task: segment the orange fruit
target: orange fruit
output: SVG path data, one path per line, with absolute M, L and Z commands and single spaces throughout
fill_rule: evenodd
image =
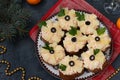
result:
M 26 0 L 28 4 L 29 3 L 31 5 L 36 5 L 40 3 L 42 1 L 40 0 Z
M 119 29 L 120 29 L 120 18 L 118 18 L 116 24 Z

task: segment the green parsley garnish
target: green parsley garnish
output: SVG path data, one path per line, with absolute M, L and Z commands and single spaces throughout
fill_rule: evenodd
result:
M 75 12 L 77 19 L 77 20 L 82 21 L 86 20 L 85 19 L 85 17 L 84 13 Z
M 98 54 L 100 50 L 101 49 L 94 49 L 94 55 Z
M 38 24 L 39 28 L 42 28 L 42 26 L 46 26 L 48 24 L 44 21 L 42 21 Z
M 71 25 L 71 30 L 69 30 L 69 34 L 73 35 L 74 37 L 77 33 L 77 28 L 76 28 L 72 26 Z
M 43 48 L 48 50 L 51 51 L 53 50 L 53 47 L 50 47 L 49 44 L 46 43 L 44 47 Z
M 99 35 L 104 34 L 104 33 L 106 29 L 107 28 L 99 27 L 97 30 L 97 34 Z
M 66 65 L 62 64 L 59 65 L 59 69 L 61 69 L 63 71 L 65 71 L 67 67 Z
M 60 17 L 65 15 L 65 10 L 62 8 L 61 8 L 59 13 L 58 14 L 59 18 Z

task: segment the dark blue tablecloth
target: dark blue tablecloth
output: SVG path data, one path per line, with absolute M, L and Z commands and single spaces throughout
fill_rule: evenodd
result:
M 1 45 L 3 45 L 7 47 L 7 53 L 2 55 L 0 55 L 0 60 L 4 59 L 10 62 L 11 63 L 11 67 L 10 70 L 14 70 L 13 69 L 20 66 L 25 68 L 26 73 L 25 80 L 28 80 L 29 77 L 34 76 L 40 77 L 44 80 L 58 80 L 58 79 L 54 77 L 49 74 L 42 68 L 40 64 L 37 56 L 36 55 L 35 45 L 34 43 L 29 36 L 23 39 L 19 39 L 16 43 L 13 43 L 15 44 L 5 41 L 1 43 L 0 44 Z M 58 1 L 56 0 L 42 0 L 42 1 L 39 5 L 35 6 L 32 6 L 28 5 L 24 0 L 23 2 L 23 6 L 26 8 L 32 13 L 31 22 L 29 26 L 29 28 L 32 28 L 37 22 L 50 8 L 51 7 Z M 103 3 L 106 1 L 104 0 L 85 0 L 93 6 L 99 11 L 112 21 L 115 23 L 118 17 L 120 17 L 120 14 L 116 15 L 111 15 L 106 13 L 103 8 Z M 21 73 L 20 71 L 16 73 L 11 76 L 6 76 L 4 70 L 7 67 L 5 66 L 6 65 L 0 64 L 0 80 L 21 80 Z M 120 68 L 120 56 L 118 56 L 118 58 L 114 61 L 113 66 L 117 69 L 119 66 Z M 120 80 L 120 73 L 119 73 L 110 80 Z

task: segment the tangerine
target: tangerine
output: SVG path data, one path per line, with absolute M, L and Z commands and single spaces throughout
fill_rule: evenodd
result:
M 120 18 L 118 18 L 116 24 L 119 29 L 120 29 Z
M 40 3 L 42 1 L 40 0 L 25 0 L 31 5 L 36 5 Z

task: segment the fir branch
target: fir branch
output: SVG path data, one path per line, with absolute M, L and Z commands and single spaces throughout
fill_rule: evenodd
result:
M 25 35 L 27 32 L 28 34 L 28 30 L 27 27 L 30 15 L 30 11 L 29 13 L 26 9 L 24 9 L 20 3 L 21 3 L 21 0 L 19 2 L 16 0 L 3 0 L 5 1 L 0 0 L 0 36 L 3 37 L 8 38 L 6 39 L 11 40 L 13 39 L 14 41 L 15 37 L 19 36 L 18 37 L 26 36 Z

